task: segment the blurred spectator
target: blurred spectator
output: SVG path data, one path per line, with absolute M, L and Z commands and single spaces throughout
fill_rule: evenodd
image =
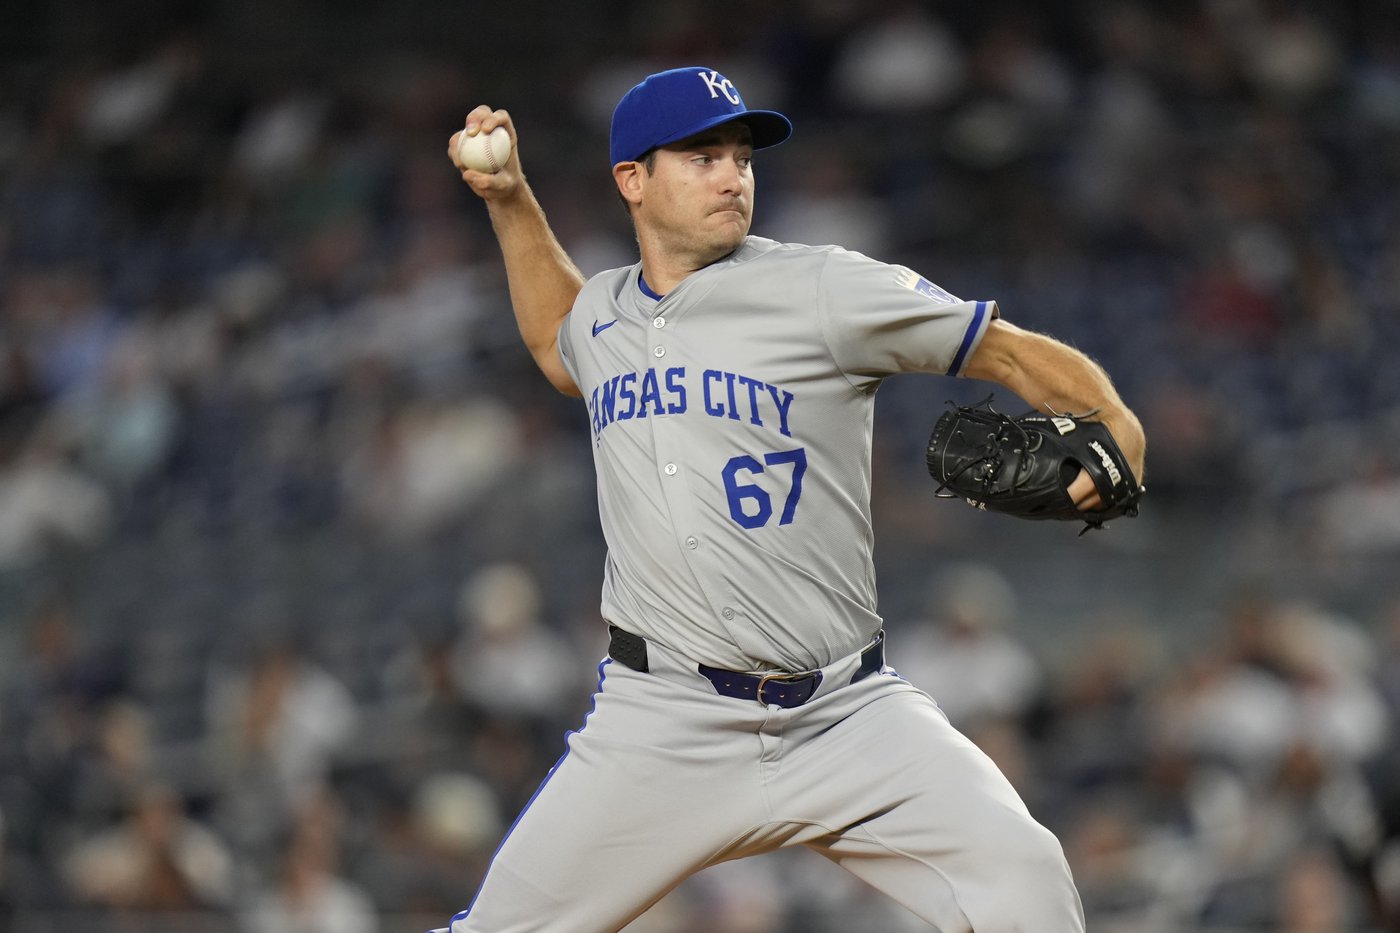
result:
M 339 875 L 341 816 L 337 802 L 329 795 L 310 795 L 302 803 L 269 884 L 253 898 L 243 917 L 242 929 L 247 933 L 374 933 L 380 928 L 373 905 L 363 890 Z
M 1017 619 L 1018 601 L 1011 583 L 1000 571 L 986 564 L 959 562 L 939 570 L 925 591 L 926 617 L 900 625 L 892 636 L 891 661 L 903 677 L 931 694 L 955 726 L 964 729 L 984 718 L 1007 718 L 1015 721 L 1027 716 L 1040 697 L 1044 685 L 1042 671 L 1034 655 L 1011 629 Z
M 1378 751 L 1387 727 L 1386 712 L 1371 682 L 1365 637 L 1349 622 L 1327 617 L 1308 605 L 1287 606 L 1270 599 L 1244 595 L 1229 612 L 1226 644 L 1192 659 L 1169 710 L 1170 732 L 1195 755 L 1231 764 L 1253 779 L 1272 772 L 1297 743 L 1305 743 L 1343 766 L 1360 764 Z
M 308 162 L 327 115 L 327 101 L 311 92 L 296 89 L 282 96 L 261 102 L 256 111 L 250 114 L 240 129 L 234 143 L 235 162 L 248 177 L 261 185 L 271 185 L 288 180 Z
M 1192 381 L 1174 377 L 1160 379 L 1145 410 L 1154 425 L 1153 493 L 1168 498 L 1175 508 L 1208 510 L 1220 507 L 1220 498 L 1228 494 L 1222 487 L 1221 480 L 1229 476 L 1243 483 L 1248 464 L 1241 461 L 1240 412 L 1224 397 Z
M 151 729 L 146 711 L 128 697 L 114 699 L 98 712 L 91 751 L 75 763 L 72 817 L 75 824 L 89 831 L 111 823 L 130 808 L 130 801 L 138 798 L 141 791 L 155 779 Z
M 344 685 L 285 638 L 275 637 L 246 666 L 213 672 L 206 699 L 210 764 L 221 783 L 220 821 L 237 844 L 259 850 L 269 845 L 287 819 L 322 791 L 337 758 L 354 737 L 358 714 L 355 701 Z
M 957 92 L 964 78 L 963 54 L 953 34 L 919 4 L 894 0 L 869 11 L 874 15 L 862 19 L 843 45 L 833 66 L 833 84 L 836 100 L 855 113 L 930 109 L 948 101 Z
M 404 784 L 376 789 L 374 831 L 355 859 L 349 877 L 365 888 L 377 905 L 395 905 L 401 909 L 449 915 L 456 912 L 479 883 L 504 830 L 503 809 L 492 788 L 471 773 L 439 770 Z
M 101 383 L 74 395 L 64 412 L 82 462 L 98 477 L 104 479 L 116 490 L 128 493 L 162 467 L 173 446 L 178 426 L 178 409 L 173 395 L 157 371 L 156 348 L 153 332 L 132 328 L 113 346 Z
M 0 737 L 9 736 L 3 743 L 6 766 L 0 770 L 0 802 L 15 805 L 7 812 L 12 838 L 26 844 L 24 856 L 41 854 L 46 858 L 67 841 L 64 835 L 80 794 L 81 778 L 92 755 L 95 723 L 104 704 L 124 694 L 128 677 L 125 651 L 85 632 L 74 606 L 62 595 L 43 599 L 22 619 L 22 642 L 14 657 L 6 657 L 9 669 L 0 680 Z M 32 893 L 40 903 L 46 899 L 46 883 L 35 880 Z M 121 811 L 126 812 L 128 800 L 121 800 Z
M 124 329 L 122 320 L 107 302 L 95 270 L 75 264 L 20 275 L 10 298 L 13 303 L 8 312 L 31 347 L 42 387 L 49 396 L 60 396 L 94 387 L 100 379 L 112 348 Z
M 1150 698 L 1160 662 L 1158 642 L 1144 621 L 1121 611 L 1100 621 L 1053 688 L 1051 699 L 1052 715 L 1041 741 L 1043 759 L 1056 776 L 1058 784 L 1070 795 L 1126 792 L 1144 778 L 1153 739 L 1150 733 Z
M 96 545 L 107 532 L 112 524 L 112 497 L 101 485 L 72 465 L 72 450 L 58 436 L 51 425 L 39 425 L 28 438 L 0 437 L 0 570 L 25 568 L 39 561 L 56 548 Z
M 447 767 L 463 767 L 473 759 L 470 738 L 480 730 L 483 714 L 458 686 L 454 662 L 453 637 L 423 633 L 406 645 L 384 664 L 384 712 L 393 725 L 387 729 L 366 728 L 365 740 L 372 747 L 381 747 L 385 755 L 396 760 L 400 770 L 422 775 Z
M 490 786 L 502 808 L 502 816 L 512 818 L 527 806 L 537 787 L 546 778 L 550 767 L 563 753 L 566 734 L 558 728 L 542 727 L 540 721 L 524 717 L 507 717 L 498 716 L 486 719 L 472 739 L 473 770 Z M 576 711 L 570 710 L 565 716 L 571 716 L 570 725 L 578 725 Z
M 87 904 L 124 910 L 182 910 L 227 906 L 233 894 L 233 860 L 228 848 L 209 830 L 186 816 L 183 801 L 170 787 L 147 783 L 132 794 L 129 811 L 121 824 L 80 841 L 66 859 L 65 874 L 78 900 Z
M 345 461 L 343 479 L 352 512 L 373 528 L 395 538 L 410 538 L 428 534 L 461 515 L 514 465 L 518 450 L 518 426 L 499 402 L 483 398 L 461 405 L 422 399 L 387 412 Z
M 493 563 L 477 569 L 460 587 L 457 605 L 459 639 L 454 651 L 456 683 L 464 696 L 488 714 L 514 721 L 532 721 L 547 731 L 566 706 L 565 701 L 580 696 L 582 673 L 591 666 L 572 656 L 562 638 L 543 621 L 543 594 L 534 572 L 517 563 Z
M 890 235 L 887 212 L 882 202 L 861 189 L 857 183 L 858 171 L 844 155 L 825 154 L 802 166 L 793 180 L 798 189 L 766 215 L 762 222 L 762 234 L 778 240 L 818 245 L 835 244 L 872 255 L 882 254 L 888 250 Z
M 1370 678 L 1372 659 L 1365 634 L 1347 620 L 1326 616 L 1312 607 L 1244 593 L 1231 606 L 1226 644 L 1209 648 L 1173 692 L 1164 695 L 1162 735 L 1199 763 L 1184 792 L 1201 855 L 1213 868 L 1203 909 L 1214 923 L 1270 923 L 1275 907 L 1270 891 L 1294 854 L 1309 846 L 1326 846 L 1354 876 L 1347 882 L 1354 895 L 1370 887 L 1369 876 L 1385 835 L 1377 800 L 1362 769 L 1379 751 L 1389 723 Z
M 1326 550 L 1334 550 L 1342 554 L 1392 550 L 1400 549 L 1400 467 L 1379 452 L 1370 456 L 1362 455 L 1362 462 L 1355 465 L 1350 477 L 1325 493 L 1318 504 L 1320 544 Z
M 1281 630 L 1277 649 L 1281 666 L 1293 681 L 1300 696 L 1300 728 L 1305 740 L 1329 759 L 1354 764 L 1368 761 L 1381 751 L 1390 725 L 1386 708 L 1373 680 L 1375 664 L 1374 645 L 1367 632 L 1350 618 L 1326 612 L 1309 602 L 1292 602 L 1281 607 Z
M 1217 13 L 1225 21 L 1225 32 L 1241 53 L 1242 71 L 1262 91 L 1280 103 L 1290 106 L 1306 106 L 1337 85 L 1341 77 L 1342 55 L 1334 34 L 1310 11 L 1280 4 L 1239 4 L 1227 12 L 1227 7 L 1217 7 Z
M 412 804 L 412 826 L 428 862 L 441 866 L 443 874 L 455 879 L 459 896 L 466 891 L 474 891 L 476 882 L 484 875 L 490 859 L 506 828 L 502 803 L 488 784 L 472 774 L 443 772 L 426 778 L 417 787 Z
M 146 51 L 146 57 L 127 66 L 113 68 L 95 79 L 87 90 L 81 115 L 82 127 L 89 142 L 99 147 L 129 143 L 140 134 L 152 131 L 172 103 L 181 81 L 187 79 L 198 64 L 196 49 L 187 43 L 178 40 L 159 44 Z

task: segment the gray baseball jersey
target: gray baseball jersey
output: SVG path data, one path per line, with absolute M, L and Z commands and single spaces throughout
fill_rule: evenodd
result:
M 730 257 L 691 275 L 660 300 L 644 291 L 640 265 L 599 274 L 588 282 L 559 331 L 559 352 L 587 403 L 593 437 L 601 521 L 608 549 L 601 612 L 608 621 L 701 662 L 733 670 L 813 670 L 861 648 L 878 632 L 869 503 L 874 394 L 883 377 L 900 372 L 960 373 L 997 310 L 992 302 L 961 301 L 907 268 L 886 264 L 841 248 L 791 245 L 751 236 Z

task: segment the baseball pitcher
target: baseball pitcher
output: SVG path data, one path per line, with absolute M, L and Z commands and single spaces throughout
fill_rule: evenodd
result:
M 944 932 L 1083 931 L 1081 905 L 1059 843 L 1032 815 L 991 760 L 949 724 L 933 699 L 887 667 L 873 571 L 870 501 L 873 404 L 882 380 L 905 371 L 994 380 L 1040 409 L 1028 417 L 942 422 L 930 444 L 930 465 L 944 490 L 1015 515 L 1029 483 L 1052 487 L 1027 517 L 1076 518 L 1092 524 L 1135 512 L 1145 444 L 1141 428 L 1100 367 L 1061 342 L 1006 324 L 993 301 L 963 301 L 914 271 L 836 247 L 781 243 L 749 234 L 755 195 L 754 151 L 784 142 L 793 129 L 785 115 L 747 108 L 735 84 L 710 67 L 685 67 L 650 75 L 616 106 L 610 133 L 612 177 L 635 227 L 641 261 L 585 280 L 554 236 L 522 172 L 517 132 L 507 111 L 476 107 L 460 133 L 510 132 L 511 156 L 496 173 L 467 169 L 459 160 L 456 133 L 448 151 L 463 179 L 485 202 L 503 253 L 513 307 L 525 345 L 555 388 L 581 399 L 595 457 L 599 514 L 608 549 L 600 608 L 612 636 L 590 712 L 498 850 L 475 900 L 450 920 L 450 933 L 588 933 L 619 930 L 688 876 L 718 863 L 800 844 L 838 863 Z

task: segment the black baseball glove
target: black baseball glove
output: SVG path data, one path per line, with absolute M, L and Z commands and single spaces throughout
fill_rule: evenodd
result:
M 1135 517 L 1145 488 L 1139 484 L 1110 431 L 1100 422 L 1086 420 L 1096 412 L 1079 415 L 1045 415 L 1034 411 L 1013 418 L 996 410 L 990 397 L 974 406 L 955 406 L 937 420 L 929 441 L 927 455 L 928 472 L 940 483 L 936 494 L 945 498 L 962 498 L 978 509 L 1000 512 L 1021 518 L 1087 522 L 1084 532 L 1117 517 Z M 1078 509 L 1066 490 L 1082 468 L 1090 474 L 1102 503 L 1092 511 Z

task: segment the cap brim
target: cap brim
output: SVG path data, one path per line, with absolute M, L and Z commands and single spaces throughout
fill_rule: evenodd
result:
M 718 115 L 688 127 L 656 143 L 653 148 L 660 148 L 694 136 L 713 127 L 732 122 L 744 122 L 751 130 L 753 149 L 762 149 L 777 145 L 788 139 L 793 129 L 790 120 L 780 112 L 765 110 L 749 110 L 741 113 Z

